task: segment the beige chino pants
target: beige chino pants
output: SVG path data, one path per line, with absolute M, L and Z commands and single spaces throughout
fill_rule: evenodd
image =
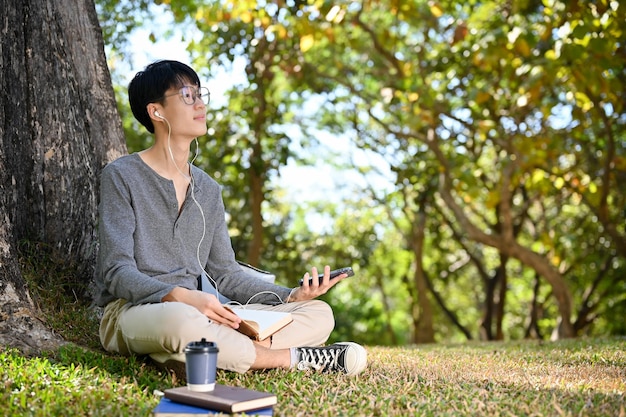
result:
M 243 373 L 250 369 L 256 357 L 254 344 L 248 337 L 227 326 L 214 323 L 194 307 L 178 302 L 167 302 L 151 304 L 131 305 L 124 300 L 119 299 L 108 304 L 105 308 L 103 317 L 100 324 L 100 339 L 103 346 L 107 351 L 128 355 L 169 354 L 171 358 L 185 362 L 184 351 L 187 344 L 204 338 L 208 341 L 216 342 L 219 349 L 217 367 L 222 369 Z M 332 310 L 325 302 L 318 300 L 311 300 L 277 305 L 250 304 L 246 308 L 291 312 L 294 321 L 273 335 L 271 349 L 279 349 L 304 346 L 318 346 L 326 342 L 334 327 L 334 318 Z

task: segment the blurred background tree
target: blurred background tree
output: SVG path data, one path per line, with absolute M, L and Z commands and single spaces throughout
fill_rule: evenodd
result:
M 132 60 L 132 36 L 138 28 L 151 28 L 151 43 L 178 36 L 190 55 L 190 63 L 205 79 L 236 72 L 236 62 L 243 62 L 243 80 L 233 76 L 226 95 L 209 108 L 209 137 L 200 139 L 201 155 L 195 162 L 222 184 L 234 248 L 241 259 L 277 273 L 280 284 L 293 285 L 310 265 L 353 266 L 358 274 L 324 296 L 336 310 L 337 326 L 334 337 L 370 344 L 407 344 L 447 340 L 568 337 L 626 333 L 626 138 L 625 133 L 626 11 L 618 1 L 396 1 L 162 1 L 96 1 L 97 5 L 130 152 L 149 145 L 147 133 L 134 122 L 128 108 L 119 63 Z M 282 176 L 289 162 L 312 167 L 301 175 L 330 175 L 337 181 L 335 191 L 304 202 L 291 201 Z M 170 28 L 152 24 L 159 15 L 172 16 Z

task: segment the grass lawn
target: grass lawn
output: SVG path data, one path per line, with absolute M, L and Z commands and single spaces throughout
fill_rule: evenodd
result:
M 218 382 L 274 392 L 279 396 L 275 416 L 331 416 L 344 415 L 367 416 L 464 416 L 626 416 L 626 339 L 570 340 L 555 342 L 523 341 L 519 342 L 447 344 L 395 348 L 368 346 L 369 368 L 357 377 L 278 370 L 240 374 L 218 371 Z M 96 348 L 71 344 L 38 357 L 27 358 L 12 350 L 0 351 L 3 387 L 0 396 L 0 416 L 149 416 L 160 399 L 154 392 L 182 384 L 169 375 L 160 373 L 142 358 L 126 358 L 108 354 Z
M 278 370 L 240 374 L 218 371 L 217 382 L 273 392 L 279 397 L 274 416 L 626 416 L 626 337 L 607 339 L 579 339 L 554 342 L 527 341 L 511 342 L 476 342 L 460 344 L 439 344 L 404 347 L 367 346 L 369 367 L 357 377 Z M 30 282 L 31 292 L 45 322 L 70 343 L 53 352 L 44 353 L 36 357 L 26 357 L 14 350 L 0 349 L 0 366 L 2 373 L 0 392 L 0 416 L 149 416 L 159 401 L 158 391 L 184 384 L 171 375 L 157 371 L 149 361 L 138 357 L 123 357 L 105 353 L 99 345 L 96 315 L 70 291 L 54 287 L 55 280 L 33 273 L 26 276 L 39 277 L 39 282 Z M 60 273 L 53 268 L 45 268 L 53 274 Z

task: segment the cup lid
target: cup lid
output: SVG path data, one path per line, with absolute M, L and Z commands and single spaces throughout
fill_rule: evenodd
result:
M 204 353 L 217 353 L 219 350 L 216 343 L 211 341 L 207 341 L 204 337 L 199 341 L 190 342 L 185 348 L 185 352 Z

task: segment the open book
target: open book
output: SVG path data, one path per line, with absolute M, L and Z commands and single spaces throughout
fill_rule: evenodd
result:
M 249 309 L 230 306 L 223 306 L 240 317 L 242 321 L 237 329 L 240 333 L 244 334 L 257 341 L 263 340 L 270 336 L 288 324 L 293 320 L 291 313 L 273 311 Z

